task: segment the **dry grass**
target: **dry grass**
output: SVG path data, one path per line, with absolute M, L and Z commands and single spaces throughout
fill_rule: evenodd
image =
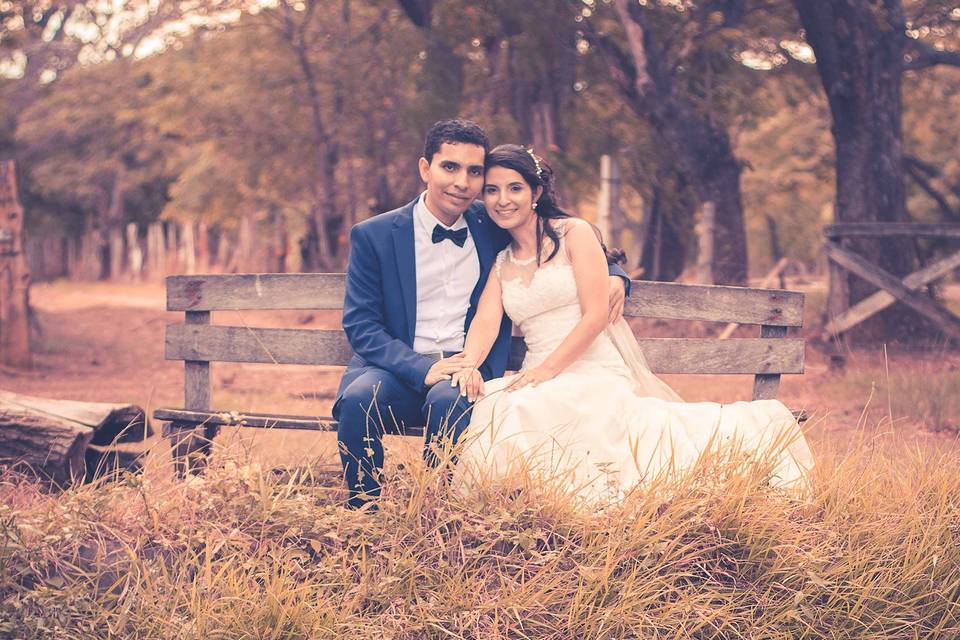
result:
M 413 463 L 391 474 L 380 512 L 346 512 L 336 476 L 315 470 L 262 471 L 243 451 L 224 452 L 205 478 L 176 483 L 159 454 L 143 476 L 125 476 L 117 482 L 49 494 L 23 476 L 9 471 L 0 480 L 0 635 L 24 638 L 342 638 L 948 638 L 960 632 L 960 456 L 868 441 L 844 455 L 821 452 L 810 486 L 802 492 L 776 490 L 764 483 L 768 468 L 730 455 L 717 456 L 682 477 L 662 478 L 607 509 L 583 509 L 556 487 L 533 488 L 515 496 L 499 491 L 443 492 L 432 473 Z
M 914 416 L 924 427 L 933 431 L 945 431 L 960 433 L 960 373 L 955 369 L 928 366 L 918 375 L 895 374 L 891 376 L 891 411 L 896 415 Z
M 899 428 L 908 424 L 911 429 L 916 427 L 933 432 L 944 432 L 951 435 L 960 433 L 960 363 L 955 352 L 946 351 L 934 352 L 911 363 L 899 362 L 894 366 L 880 351 L 871 362 L 857 362 L 850 365 L 849 370 L 822 383 L 822 395 L 829 404 L 839 404 L 841 398 L 864 398 L 864 417 L 874 420 L 883 427 Z

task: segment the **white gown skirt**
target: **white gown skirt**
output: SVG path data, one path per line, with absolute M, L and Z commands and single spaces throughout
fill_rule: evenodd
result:
M 710 402 L 685 403 L 637 396 L 631 378 L 580 362 L 549 381 L 508 392 L 504 390 L 514 376 L 489 381 L 474 408 L 469 427 L 461 445 L 457 474 L 465 485 L 494 482 L 514 486 L 530 478 L 570 490 L 574 495 L 590 499 L 609 499 L 622 496 L 637 485 L 667 472 L 681 472 L 695 465 L 703 452 L 728 444 L 742 454 L 754 452 L 773 460 L 770 483 L 788 487 L 802 480 L 813 465 L 813 457 L 792 414 L 779 400 L 766 400 L 721 404 Z

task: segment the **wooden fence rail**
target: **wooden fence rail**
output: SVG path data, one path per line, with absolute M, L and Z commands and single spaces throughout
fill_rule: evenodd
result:
M 829 320 L 824 329 L 821 339 L 828 340 L 840 335 L 893 304 L 900 303 L 923 315 L 941 329 L 946 336 L 960 341 L 960 317 L 924 291 L 925 286 L 960 269 L 960 251 L 956 251 L 902 278 L 893 275 L 851 250 L 843 242 L 850 238 L 873 239 L 888 237 L 931 238 L 955 243 L 960 240 L 960 224 L 952 223 L 929 224 L 913 223 L 839 223 L 826 226 L 823 231 L 826 241 L 825 248 L 830 270 L 828 301 Z M 851 273 L 876 287 L 876 292 L 852 306 L 848 304 L 847 279 Z
M 103 231 L 91 231 L 80 236 L 50 235 L 25 238 L 25 253 L 32 279 L 35 283 L 63 278 L 80 281 L 101 280 L 159 280 L 169 275 L 179 274 L 248 272 L 253 271 L 285 272 L 295 267 L 297 262 L 288 255 L 289 241 L 285 225 L 271 221 L 256 221 L 251 218 L 243 221 L 239 229 L 227 231 L 210 229 L 204 223 L 182 224 L 170 221 L 139 225 L 133 223 Z

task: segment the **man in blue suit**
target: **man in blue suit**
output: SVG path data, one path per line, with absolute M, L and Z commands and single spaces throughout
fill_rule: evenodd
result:
M 358 508 L 379 496 L 384 453 L 382 442 L 383 433 L 402 433 L 405 426 L 425 425 L 425 458 L 433 464 L 437 461 L 431 445 L 446 437 L 455 442 L 469 423 L 470 402 L 448 380 L 461 366 L 464 339 L 497 253 L 508 245 L 509 236 L 489 219 L 482 204 L 476 201 L 484 183 L 484 159 L 490 144 L 480 125 L 466 120 L 438 121 L 427 134 L 418 169 L 427 189 L 414 201 L 401 208 L 375 216 L 352 227 L 342 326 L 355 353 L 343 375 L 332 413 L 339 422 L 338 439 L 351 508 Z M 479 373 L 487 380 L 504 375 L 510 350 L 511 322 L 504 316 L 497 339 Z M 621 313 L 628 277 L 617 265 L 612 266 L 611 299 L 613 314 Z

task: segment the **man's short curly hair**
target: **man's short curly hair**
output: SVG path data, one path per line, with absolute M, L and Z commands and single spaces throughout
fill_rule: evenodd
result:
M 439 149 L 443 143 L 459 143 L 474 144 L 482 147 L 486 155 L 490 149 L 490 144 L 486 134 L 480 125 L 473 121 L 462 119 L 449 119 L 436 122 L 427 133 L 424 145 L 423 156 L 428 162 L 432 162 L 432 158 Z

